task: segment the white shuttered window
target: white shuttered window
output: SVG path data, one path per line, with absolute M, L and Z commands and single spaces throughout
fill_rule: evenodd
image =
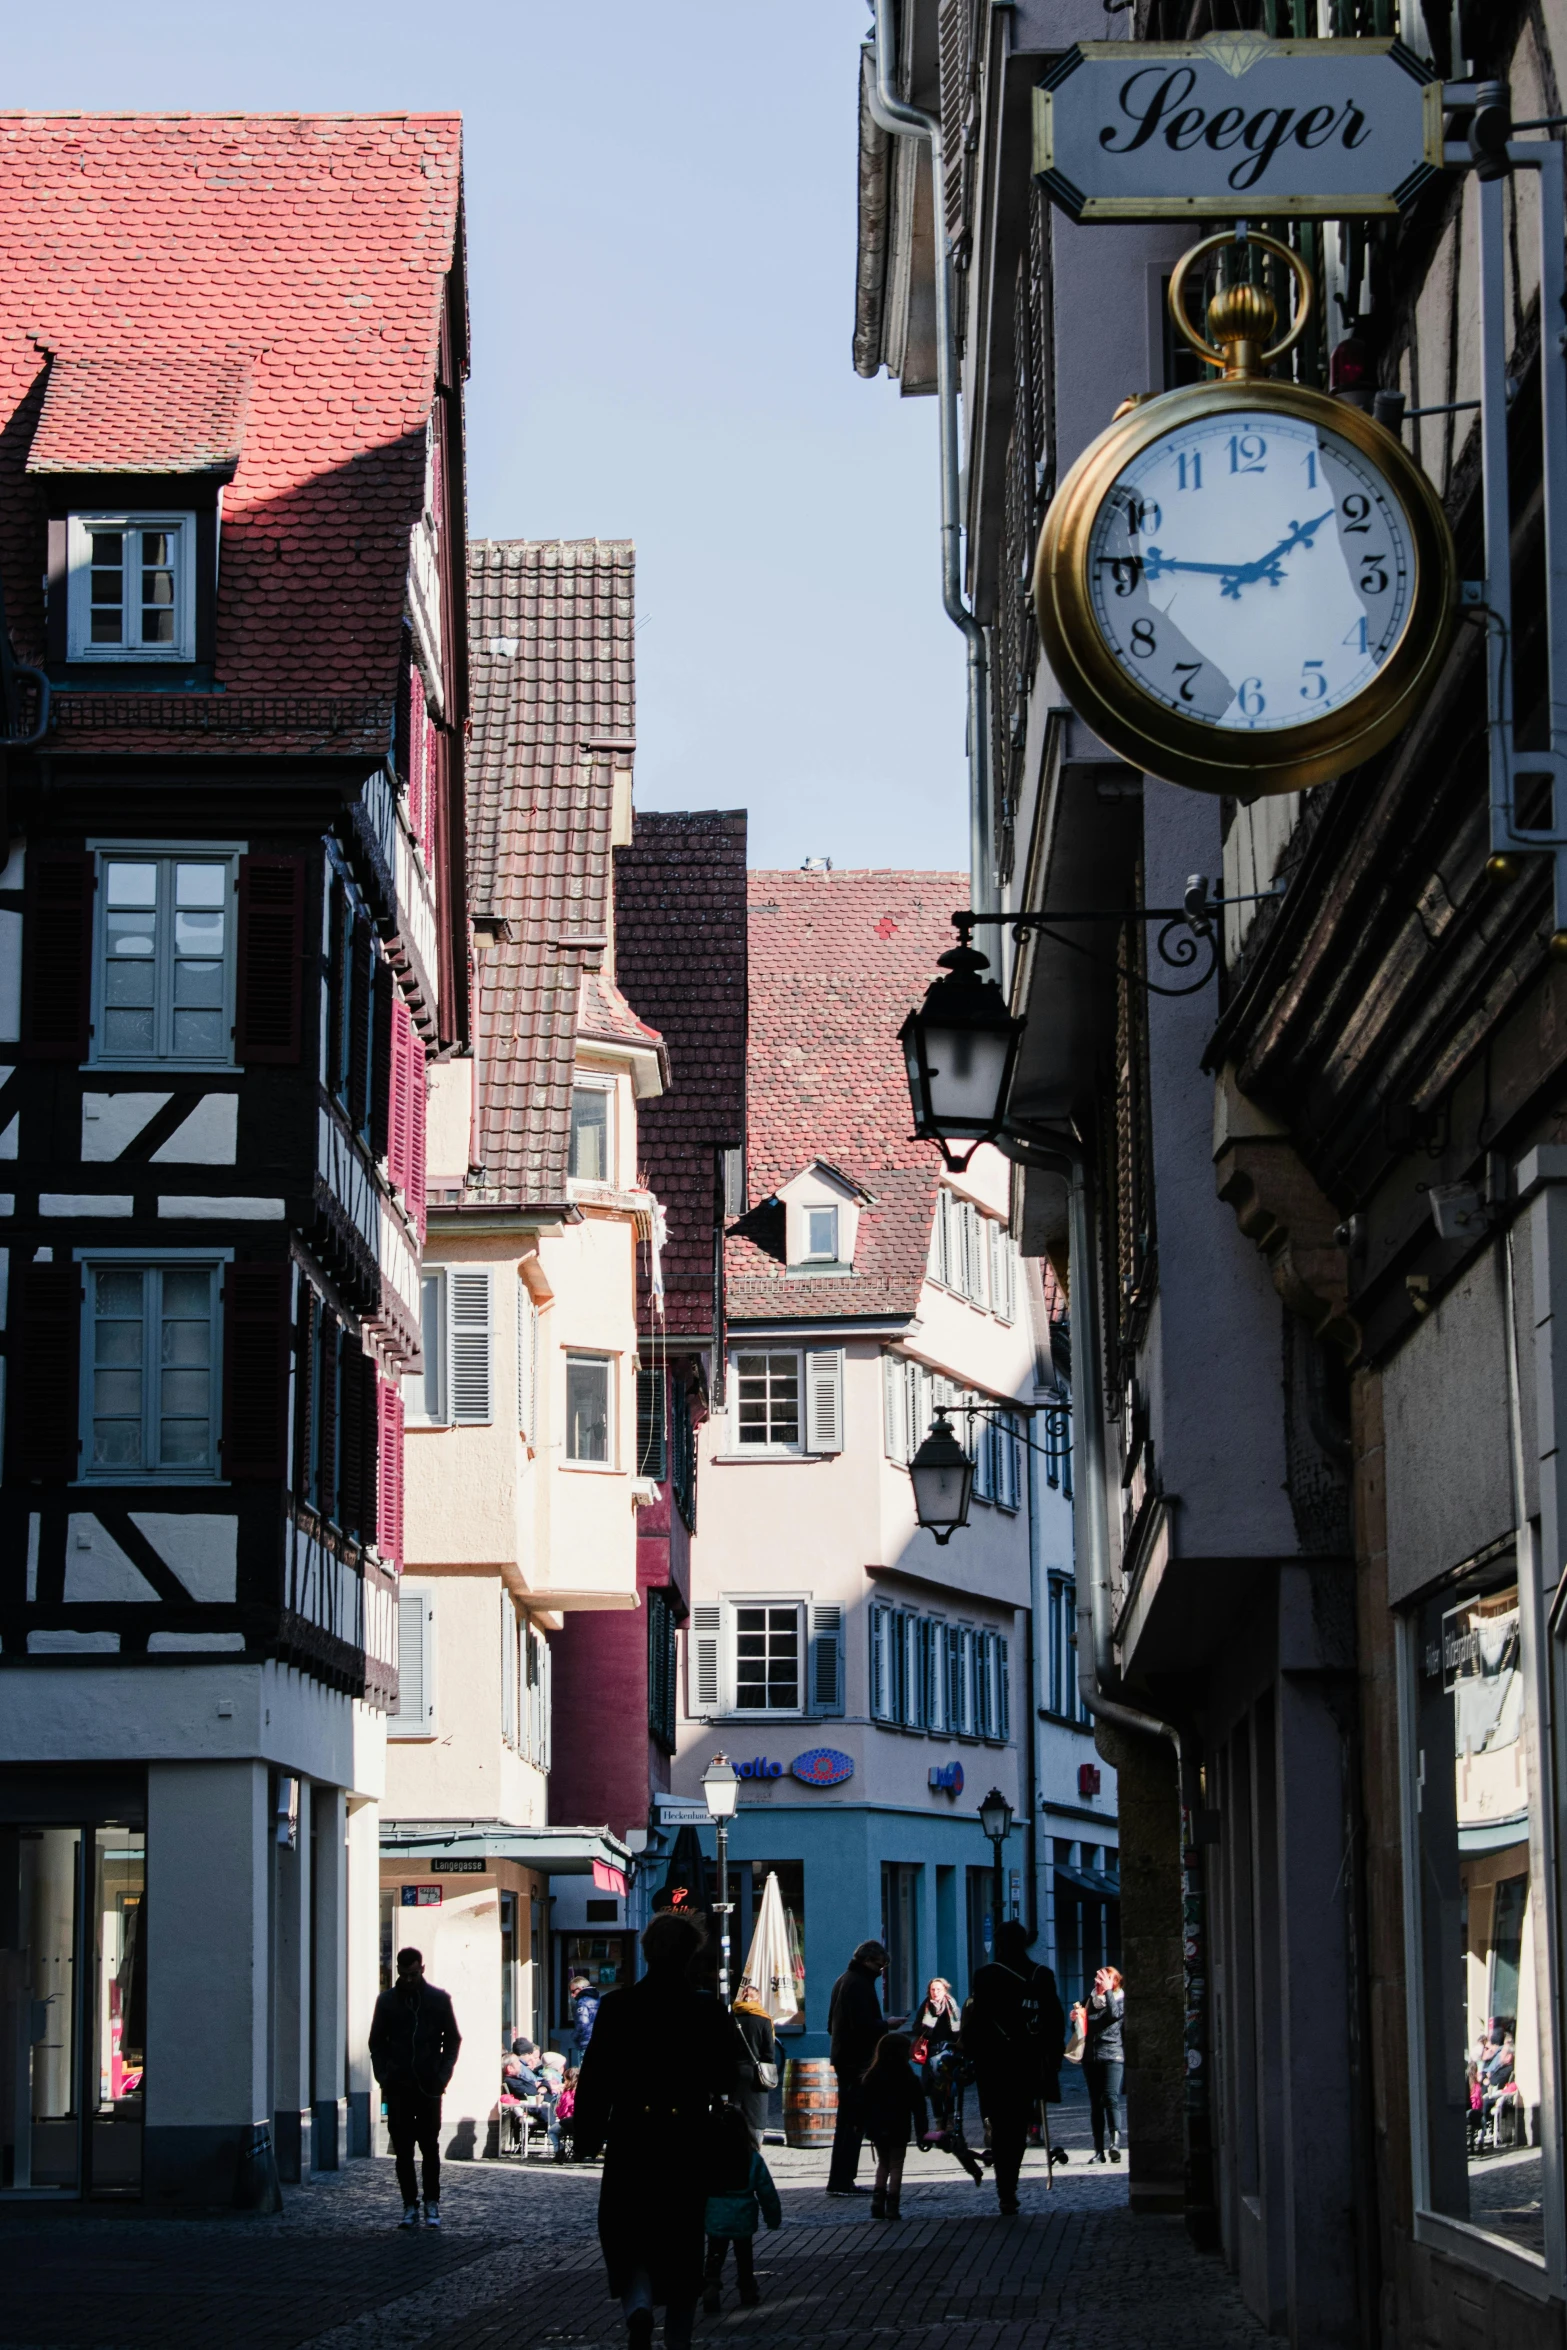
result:
M 388 1735 L 406 1738 L 433 1737 L 436 1728 L 435 1647 L 434 1639 L 435 1607 L 434 1593 L 409 1591 L 405 1587 L 398 1595 L 398 1652 L 399 1698 L 396 1710 L 388 1720 Z
M 490 1270 L 452 1267 L 446 1272 L 449 1307 L 449 1396 L 451 1420 L 458 1424 L 488 1424 L 492 1419 L 492 1279 Z
M 837 1453 L 843 1451 L 843 1351 L 839 1349 L 807 1351 L 805 1358 L 806 1411 L 806 1450 L 818 1454 Z

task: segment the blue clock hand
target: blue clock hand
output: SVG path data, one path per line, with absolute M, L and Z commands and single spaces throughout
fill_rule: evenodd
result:
M 1142 558 L 1145 578 L 1155 579 L 1167 573 L 1180 571 L 1215 575 L 1227 579 L 1237 576 L 1242 567 L 1229 563 L 1190 561 L 1167 557 L 1156 547 L 1150 547 Z
M 1238 600 L 1240 586 L 1264 579 L 1271 585 L 1281 584 L 1281 559 L 1298 545 L 1309 545 L 1313 535 L 1332 515 L 1331 509 L 1304 525 L 1292 521 L 1289 534 L 1264 556 L 1253 563 L 1229 570 L 1220 594 Z

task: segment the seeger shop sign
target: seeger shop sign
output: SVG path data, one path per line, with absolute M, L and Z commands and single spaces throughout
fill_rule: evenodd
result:
M 1214 32 L 1194 42 L 1082 42 L 1065 53 L 1034 91 L 1034 173 L 1059 207 L 1083 221 L 1393 214 L 1406 207 L 1442 164 L 1442 82 L 1435 70 L 1395 39 L 1274 40 L 1257 32 Z

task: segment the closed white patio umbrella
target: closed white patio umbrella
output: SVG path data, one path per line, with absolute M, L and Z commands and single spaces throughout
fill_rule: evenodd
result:
M 776 1872 L 768 1873 L 743 1976 L 752 1986 L 775 2027 L 793 2020 L 798 2012 L 794 1971 L 784 1908 Z

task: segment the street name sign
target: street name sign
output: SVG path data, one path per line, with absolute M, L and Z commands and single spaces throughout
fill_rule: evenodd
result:
M 1436 70 L 1395 39 L 1275 40 L 1257 32 L 1214 32 L 1192 42 L 1083 42 L 1066 51 L 1033 91 L 1034 176 L 1073 219 L 1102 222 L 1182 218 L 1389 215 L 1405 209 L 1443 163 L 1442 82 Z

